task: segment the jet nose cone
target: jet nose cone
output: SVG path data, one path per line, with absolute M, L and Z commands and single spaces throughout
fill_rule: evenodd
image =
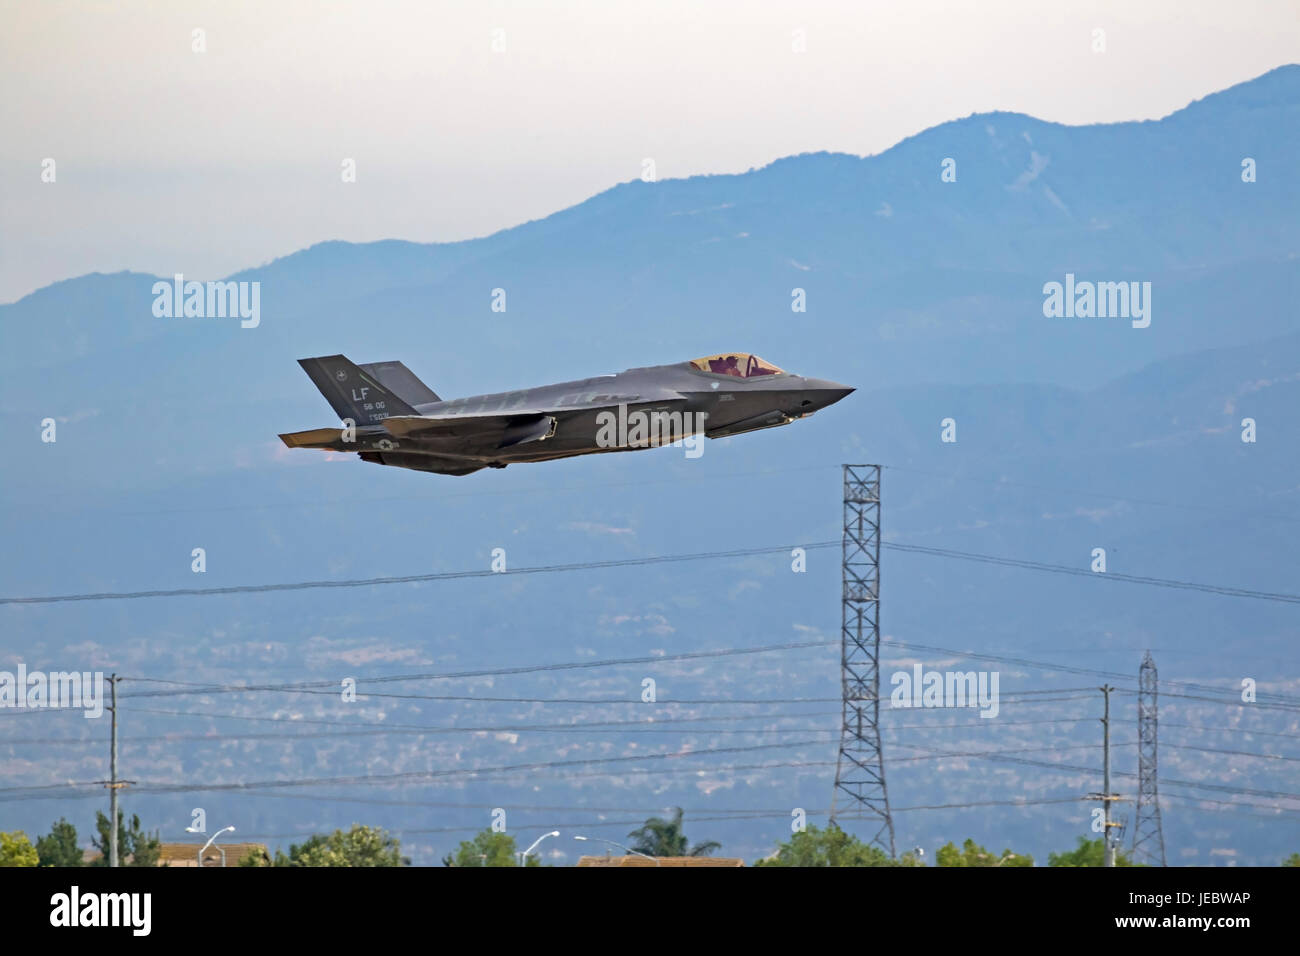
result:
M 828 380 L 814 379 L 805 379 L 805 386 L 806 390 L 805 399 L 816 409 L 825 408 L 843 399 L 856 390 L 852 387 Z

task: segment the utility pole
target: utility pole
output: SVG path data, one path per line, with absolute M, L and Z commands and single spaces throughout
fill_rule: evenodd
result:
M 111 703 L 110 707 L 111 723 L 110 779 L 109 783 L 110 795 L 110 822 L 109 867 L 114 868 L 119 867 L 118 822 L 119 817 L 118 802 L 119 783 L 117 777 L 118 731 L 118 721 L 116 689 L 117 678 L 115 673 L 109 676 Z
M 1099 688 L 1104 697 L 1104 706 L 1103 717 L 1099 720 L 1103 727 L 1103 792 L 1086 794 L 1085 800 L 1100 799 L 1103 805 L 1103 833 L 1104 867 L 1115 867 L 1116 842 L 1121 839 L 1124 825 L 1112 820 L 1112 804 L 1121 800 L 1120 796 L 1111 792 L 1110 731 L 1110 694 L 1115 688 L 1109 685 L 1104 685 Z
M 1109 711 L 1110 693 L 1113 688 L 1109 685 L 1104 685 L 1100 688 L 1104 696 L 1104 716 L 1101 721 L 1104 729 L 1103 737 L 1104 789 L 1103 795 L 1104 817 L 1104 867 L 1114 867 L 1114 853 L 1111 835 L 1112 824 L 1111 819 L 1111 805 L 1112 801 L 1110 775 L 1110 732 Z

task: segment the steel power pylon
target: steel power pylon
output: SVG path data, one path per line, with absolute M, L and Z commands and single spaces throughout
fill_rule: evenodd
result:
M 843 465 L 842 608 L 842 731 L 829 821 L 836 825 L 841 802 L 846 804 L 843 814 L 880 823 L 871 841 L 895 857 L 895 837 L 888 801 L 879 728 L 879 582 L 881 466 L 877 465 Z
M 1157 669 L 1151 654 L 1147 651 L 1140 666 L 1138 703 L 1139 785 L 1132 850 L 1133 862 L 1164 866 L 1166 862 L 1157 785 L 1157 738 L 1158 724 Z

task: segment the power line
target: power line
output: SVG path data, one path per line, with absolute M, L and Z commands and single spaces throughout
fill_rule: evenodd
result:
M 1002 749 L 981 751 L 965 751 L 961 750 L 935 751 L 919 756 L 891 758 L 891 763 L 917 761 L 921 760 L 975 757 L 983 758 L 1003 754 L 1052 751 L 1057 752 L 1085 749 L 1095 749 L 1097 745 L 1093 742 L 1084 744 L 1066 745 L 1054 744 L 1046 746 Z M 1127 742 L 1116 746 L 1134 746 L 1137 742 Z
M 155 734 L 120 738 L 122 744 L 139 744 L 192 742 L 218 744 L 247 741 L 305 741 L 317 739 L 401 735 L 532 733 L 726 735 L 745 735 L 774 736 L 798 734 L 837 734 L 835 727 L 728 728 L 702 727 L 690 728 L 648 727 L 643 725 L 691 721 L 714 722 L 730 719 L 776 719 L 782 716 L 800 718 L 815 715 L 807 714 L 751 715 L 742 718 L 708 717 L 659 720 L 602 721 L 591 724 L 511 724 L 488 726 L 467 726 L 330 730 L 301 733 L 276 732 L 256 733 Z M 0 740 L 0 746 L 58 745 L 100 746 L 102 742 L 94 738 L 47 737 Z M 1205 751 L 1247 756 L 1273 757 L 1285 760 L 1300 759 L 1234 751 Z M 1027 720 L 1023 721 L 999 722 L 1000 726 L 1060 722 Z M 890 729 L 947 729 L 918 724 Z M 1041 750 L 1074 749 L 1055 744 Z M 965 752 L 955 751 L 947 756 L 967 756 Z M 1094 718 L 1070 718 L 1070 723 Z M 837 712 L 826 712 L 824 716 L 838 716 Z M 930 758 L 897 758 L 903 760 Z
M 532 780 L 538 776 L 538 767 L 557 769 L 566 764 L 606 763 L 612 760 L 658 759 L 714 753 L 812 745 L 820 742 L 809 741 L 795 744 L 693 751 L 680 754 L 660 754 L 626 758 L 606 758 L 489 768 L 469 768 L 452 771 L 342 778 L 307 779 L 199 786 L 143 784 L 135 791 L 154 793 L 220 790 L 227 793 L 263 797 L 367 803 L 391 803 L 398 806 L 420 806 L 420 801 L 380 801 L 373 798 L 352 798 L 300 793 L 292 794 L 267 792 L 288 787 L 326 785 L 399 784 L 412 776 L 424 779 L 430 776 L 474 775 L 479 773 L 508 774 L 524 773 Z M 835 760 L 819 760 L 705 767 L 625 767 L 615 770 L 578 771 L 566 770 L 560 775 L 566 780 L 596 777 L 711 773 L 715 775 L 752 771 L 835 766 Z M 0 789 L 0 801 L 100 798 L 102 780 L 28 787 Z M 1098 768 L 1051 762 L 990 752 L 964 752 L 956 756 L 1039 767 L 1052 770 L 1097 775 L 1101 772 Z M 1161 784 L 1183 788 L 1204 789 L 1241 795 L 1264 796 L 1287 800 L 1300 800 L 1300 794 L 1167 779 L 1162 777 Z M 1300 809 L 1236 801 L 1232 805 L 1300 813 Z M 895 744 L 910 749 L 928 751 L 939 758 L 951 756 L 946 751 L 909 744 Z M 1210 798 L 1197 795 L 1174 794 L 1183 799 L 1213 802 Z M 1117 771 L 1118 775 L 1133 777 L 1136 773 Z M 80 792 L 57 793 L 61 788 L 71 791 L 80 788 Z
M 966 809 L 982 807 L 1004 806 L 1009 807 L 1053 805 L 1067 803 L 1077 803 L 1084 799 L 1077 796 L 1068 797 L 1029 799 L 1022 798 L 1003 800 L 986 800 L 941 804 L 905 806 L 896 808 L 893 812 L 904 812 L 932 810 Z
M 714 748 L 614 757 L 579 758 L 571 760 L 538 762 L 498 767 L 459 768 L 430 771 L 413 771 L 328 778 L 288 778 L 280 780 L 195 785 L 140 781 L 134 791 L 151 793 L 217 791 L 310 786 L 383 784 L 487 773 L 546 770 L 565 767 L 681 758 L 823 745 L 821 740 L 802 740 L 794 742 Z M 1085 745 L 1064 748 L 1054 745 L 1040 748 L 1018 748 L 977 752 L 933 750 L 921 747 L 910 748 L 929 751 L 929 756 L 921 759 L 956 757 L 987 757 L 994 754 L 1027 752 L 1041 750 L 1079 749 Z M 92 780 L 53 784 L 0 788 L 0 793 L 33 793 L 64 789 L 73 789 L 96 785 Z M 690 768 L 695 771 L 709 768 Z
M 1165 742 L 1162 746 L 1167 749 L 1195 751 L 1208 753 L 1292 762 L 1300 762 L 1300 757 L 1226 749 L 1209 748 L 1191 745 L 1182 745 Z
M 341 728 L 337 720 L 132 708 L 131 713 L 326 726 L 335 729 L 305 733 L 268 733 L 164 734 L 123 738 L 124 743 L 180 741 L 220 742 L 253 739 L 300 739 L 397 734 L 410 735 L 433 735 L 455 733 L 548 732 L 622 732 L 621 728 L 645 727 L 645 731 L 631 730 L 627 732 L 659 732 L 658 725 L 782 720 L 821 717 L 840 717 L 840 711 L 805 711 L 774 713 L 685 717 L 655 717 L 632 720 L 596 720 L 591 722 L 539 724 L 515 723 L 490 726 L 459 726 L 389 723 L 384 721 L 360 722 Z M 948 723 L 892 724 L 888 731 L 909 729 L 932 730 L 961 729 L 968 726 L 982 728 L 1087 722 L 1095 717 L 979 721 L 970 724 Z M 725 729 L 705 727 L 661 732 L 704 734 L 823 732 L 824 728 Z M 0 745 L 22 745 L 99 744 L 96 738 L 48 737 L 44 738 L 0 738 Z M 346 729 L 350 726 L 372 729 Z M 1273 736 L 1288 736 L 1300 738 L 1300 734 Z
M 887 638 L 885 642 L 901 647 L 918 649 L 934 653 L 955 655 L 974 659 L 1013 664 L 1019 666 L 1065 672 L 1108 679 L 1133 681 L 1132 675 L 1073 665 L 1055 663 L 1007 655 L 1002 655 L 947 648 L 894 638 Z M 1161 687 L 1184 687 L 1222 693 L 1231 692 L 1226 689 L 1198 683 L 1166 679 L 1161 679 Z M 1300 704 L 1300 697 L 1275 693 L 1261 693 L 1256 696 L 1279 704 L 1294 703 Z M 1220 703 L 1234 703 L 1234 701 L 1206 698 L 1190 698 L 1209 700 Z M 1138 691 L 1119 688 L 1121 693 L 1134 693 Z M 1165 691 L 1161 691 L 1168 696 L 1187 696 Z
M 837 728 L 804 727 L 735 729 L 697 728 L 688 730 L 664 728 L 592 727 L 581 725 L 549 726 L 507 726 L 495 727 L 450 727 L 441 731 L 385 730 L 360 730 L 302 733 L 191 734 L 187 735 L 165 734 L 120 738 L 120 744 L 195 742 L 222 743 L 241 741 L 302 741 L 332 738 L 383 736 L 394 734 L 423 736 L 432 733 L 548 733 L 627 734 L 728 735 L 836 734 Z M 70 744 L 99 746 L 103 742 L 92 739 L 46 738 L 29 738 L 0 741 L 0 745 L 59 745 Z
M 836 641 L 805 641 L 746 648 L 732 648 L 592 661 L 577 661 L 452 672 L 406 674 L 356 678 L 358 684 L 430 680 L 464 679 L 637 664 L 651 664 L 832 646 Z M 306 681 L 276 684 L 244 685 L 207 683 L 144 677 L 124 677 L 123 680 L 184 685 L 186 689 L 147 691 L 119 695 L 125 698 L 256 691 L 309 691 L 319 688 L 330 688 L 328 695 L 339 694 L 339 682 L 332 680 Z M 1041 669 L 1119 680 L 1133 679 L 1117 672 L 1013 656 L 969 651 L 886 637 L 885 642 L 899 647 Z M 394 697 L 407 699 L 454 700 L 535 703 L 643 703 L 626 698 L 552 698 L 488 697 L 480 695 L 387 695 L 367 692 L 368 697 Z M 838 696 L 817 698 L 689 699 L 657 701 L 666 704 L 749 703 L 818 703 L 839 702 Z M 1252 706 L 1279 705 L 1300 705 L 1300 697 L 1261 691 Z M 1166 687 L 1184 687 L 1226 694 L 1226 689 L 1193 682 L 1164 679 L 1160 683 Z M 1091 688 L 1058 688 L 1009 692 L 1000 696 L 1040 694 L 1064 694 Z M 1234 705 L 1238 701 L 1179 694 L 1166 690 L 1167 696 Z
M 1162 776 L 1160 780 L 1161 786 L 1171 786 L 1254 796 L 1260 796 L 1291 800 L 1300 800 L 1300 793 L 1253 788 L 1235 787 L 1228 785 L 1170 779 Z M 1001 756 L 990 754 L 972 754 L 980 759 L 1021 764 L 1055 770 L 1096 775 L 1101 774 L 1101 769 L 1092 767 L 1042 761 L 1012 756 Z M 1117 776 L 1136 777 L 1138 773 L 1131 771 L 1111 771 Z M 894 744 L 912 749 L 934 752 L 932 749 L 909 744 Z
M 522 697 L 487 696 L 474 694 L 433 694 L 376 692 L 358 690 L 357 701 L 372 699 L 388 699 L 501 703 L 583 704 L 609 705 L 620 704 L 643 707 L 682 705 L 757 705 L 837 702 L 840 698 L 830 697 L 768 698 L 672 698 L 646 702 L 639 698 L 619 697 L 595 698 Z M 339 689 L 323 690 L 275 686 L 233 686 L 217 689 L 200 689 L 148 694 L 130 695 L 138 697 L 201 695 L 216 693 L 271 692 L 339 697 Z M 999 693 L 1001 702 L 1044 703 L 1081 699 L 1088 696 L 1083 694 L 1049 697 L 1032 694 L 1022 699 L 1019 692 Z
M 768 714 L 710 715 L 691 717 L 651 717 L 628 721 L 597 719 L 588 724 L 555 724 L 546 726 L 614 726 L 638 724 L 650 725 L 701 722 L 722 722 L 830 716 L 837 716 L 839 712 L 827 711 L 799 712 Z M 212 718 L 297 724 L 312 724 L 339 727 L 340 721 L 333 719 L 282 717 L 205 712 L 159 710 L 147 708 L 132 708 L 132 713 L 148 713 L 162 715 Z M 437 733 L 452 729 L 443 724 L 436 725 L 416 724 L 393 724 L 386 721 L 358 721 L 353 725 L 365 727 L 409 729 L 416 732 Z
M 720 728 L 711 727 L 684 729 L 632 726 L 653 723 L 672 723 L 688 721 L 713 722 L 730 719 L 774 719 L 815 716 L 803 713 L 783 715 L 755 715 L 738 718 L 717 717 L 601 722 L 594 724 L 509 724 L 489 726 L 470 726 L 363 729 L 302 733 L 183 734 L 164 734 L 127 737 L 120 740 L 122 744 L 189 742 L 221 743 L 257 740 L 276 740 L 291 741 L 336 738 L 399 735 L 430 735 L 460 733 L 544 733 L 742 735 L 834 734 L 838 732 L 834 727 Z M 1167 743 L 1165 748 L 1300 763 L 1300 757 L 1257 752 Z M 70 745 L 99 746 L 102 742 L 94 738 L 47 737 L 0 740 L 0 746 L 38 745 L 47 746 Z M 1053 720 L 997 721 L 998 728 L 1014 724 L 1033 724 L 1089 721 L 1096 718 L 1065 718 Z M 897 726 L 891 729 L 919 729 L 934 730 L 953 729 L 953 725 L 942 726 L 914 724 Z M 981 756 L 984 754 L 952 751 L 941 756 Z M 1056 745 L 1032 749 L 1051 750 L 1078 749 Z M 992 722 L 981 722 L 973 726 L 992 726 Z M 895 758 L 896 762 L 925 758 L 908 758 Z M 1295 734 L 1276 734 L 1272 736 L 1300 737 Z M 838 716 L 837 712 L 825 712 L 822 716 Z
M 590 661 L 577 661 L 439 673 L 425 673 L 355 678 L 357 684 L 436 680 L 448 680 L 517 675 L 521 674 L 642 664 L 654 664 L 832 646 L 837 641 L 803 641 L 748 648 L 734 648 Z M 285 691 L 330 688 L 331 695 L 339 692 L 340 681 L 326 680 L 277 684 L 245 685 L 217 684 L 138 677 L 128 679 L 136 681 L 185 685 L 193 689 L 169 691 L 145 691 L 121 696 L 129 697 L 173 696 L 186 694 L 255 691 Z
M 1055 493 L 1097 498 L 1114 501 L 1192 511 L 1207 511 L 1233 515 L 1245 515 L 1295 521 L 1300 521 L 1300 516 L 1280 512 L 1242 511 L 1212 506 L 1203 503 L 1195 505 L 1148 498 L 1142 498 L 1056 487 L 1001 478 L 988 478 L 975 475 L 937 472 L 908 466 L 884 465 L 885 469 L 945 478 L 962 483 L 973 481 L 1010 488 L 1024 488 Z
M 1267 736 L 1294 739 L 1300 739 L 1300 734 L 1292 733 L 1262 731 L 1246 728 L 1222 726 L 1216 727 L 1209 727 L 1202 725 L 1195 725 L 1161 720 L 1160 727 L 1175 727 L 1211 733 L 1237 733 L 1251 735 Z
M 827 703 L 837 701 L 832 697 L 778 698 L 685 698 L 661 699 L 649 704 L 637 698 L 617 697 L 601 698 L 505 697 L 474 695 L 404 694 L 373 692 L 359 692 L 356 700 L 387 699 L 503 703 L 520 703 L 586 705 L 633 705 L 640 707 L 694 705 L 758 705 L 812 703 Z M 228 692 L 260 691 L 339 697 L 339 690 L 325 690 L 233 687 Z M 203 691 L 184 691 L 177 694 L 203 694 Z
M 1182 809 L 1201 810 L 1206 808 L 1186 805 L 1190 802 L 1213 804 L 1220 807 L 1261 809 L 1275 811 L 1271 814 L 1263 814 L 1249 813 L 1250 816 L 1266 816 L 1272 819 L 1277 819 L 1278 814 L 1300 814 L 1300 808 L 1288 808 L 1270 804 L 1263 804 L 1246 801 L 1227 801 L 1217 800 L 1207 797 L 1184 794 L 1173 794 L 1173 800 L 1180 803 Z
M 708 552 L 527 567 L 497 571 L 482 569 L 400 576 L 206 588 L 160 589 L 129 592 L 105 592 L 39 597 L 20 597 L 0 598 L 0 604 L 44 604 L 80 601 L 119 600 L 167 597 L 209 596 L 242 593 L 257 593 L 328 588 L 348 588 L 480 578 L 495 576 L 517 576 L 560 572 L 754 556 L 777 553 L 787 553 L 797 546 L 806 550 L 833 547 L 839 542 L 821 542 L 808 544 Z
M 569 781 L 580 778 L 637 776 L 653 774 L 657 777 L 683 773 L 697 776 L 703 773 L 718 774 L 793 768 L 828 767 L 835 765 L 833 760 L 804 760 L 742 765 L 667 767 L 628 767 L 615 770 L 579 771 L 561 768 L 551 775 Z M 51 785 L 80 792 L 45 793 L 21 793 L 14 795 L 5 795 L 6 791 L 0 788 L 0 803 L 36 799 L 75 799 L 100 798 L 103 781 Z M 528 764 L 502 768 L 469 768 L 454 772 L 471 775 L 483 772 L 505 775 L 525 774 L 530 781 L 546 775 Z M 270 796 L 264 789 L 269 786 L 280 788 L 280 783 L 239 784 L 240 789 L 228 789 L 224 793 Z M 146 792 L 187 792 L 212 789 L 208 787 L 193 788 L 180 785 L 168 785 L 171 789 L 165 791 L 151 790 Z M 644 755 L 640 757 L 616 758 L 628 760 L 653 758 L 660 755 Z M 378 780 L 376 784 L 390 783 L 401 786 L 403 782 Z M 694 751 L 680 756 L 710 753 L 708 751 Z M 576 761 L 576 763 L 599 763 L 603 760 Z M 728 749 L 751 750 L 765 747 L 727 748 Z M 311 794 L 294 794 L 304 799 L 311 799 Z M 767 747 L 796 746 L 792 745 L 766 745 Z M 310 785 L 326 784 L 327 780 Z M 363 780 L 354 785 L 364 785 Z
M 289 778 L 278 780 L 196 785 L 141 781 L 135 789 L 136 793 L 203 792 L 238 790 L 256 788 L 280 788 L 306 786 L 359 785 L 429 780 L 448 777 L 520 771 L 530 771 L 653 760 L 666 760 L 734 753 L 813 746 L 823 744 L 818 740 L 803 740 L 798 742 L 687 750 L 627 756 L 584 758 L 559 761 L 543 761 L 496 767 L 456 768 L 427 771 L 409 771 L 384 774 L 366 774 L 329 778 Z M 49 785 L 42 787 L 0 788 L 0 792 L 29 791 L 35 789 L 49 790 L 51 786 L 75 787 L 88 785 L 83 782 L 77 784 Z
M 590 661 L 579 661 L 448 672 L 406 674 L 356 678 L 356 684 L 385 683 L 413 681 L 467 679 L 639 664 L 655 664 L 832 646 L 837 641 L 803 641 L 747 648 L 735 648 Z M 273 684 L 219 684 L 144 677 L 122 678 L 143 682 L 185 685 L 186 689 L 136 692 L 122 697 L 149 697 L 256 691 L 308 691 L 320 688 L 330 688 L 329 695 L 340 693 L 337 679 Z M 420 695 L 389 695 L 367 692 L 363 696 L 383 697 L 390 696 L 420 699 L 460 699 L 537 702 L 558 700 L 554 698 L 488 698 L 477 695 L 438 696 Z M 832 702 L 841 698 L 731 699 L 704 701 L 688 701 L 692 703 L 715 702 L 742 703 L 805 702 Z M 1012 691 L 1000 696 L 1010 698 L 1037 695 L 1059 695 L 1092 689 L 1084 687 Z M 622 697 L 607 700 L 618 703 L 637 702 Z M 687 703 L 687 700 L 664 700 L 657 703 Z M 599 702 L 589 699 L 578 699 L 584 702 Z M 1081 672 L 1094 673 L 1076 668 Z
M 1187 694 L 1162 690 L 1161 696 L 1250 709 L 1277 710 L 1294 713 L 1300 710 L 1300 703 L 1294 703 L 1289 700 L 1282 702 L 1275 702 L 1260 700 L 1248 703 L 1238 699 L 1229 699 L 1199 695 Z M 1137 695 L 1139 691 L 1120 688 L 1117 692 L 1132 695 Z M 1282 696 L 1280 695 L 1260 695 L 1264 696 Z
M 1004 566 L 1120 582 L 1199 591 L 1227 596 L 1300 604 L 1300 594 L 1272 592 L 1129 574 L 1115 571 L 1095 572 L 1089 569 L 1043 562 L 1009 558 L 948 549 L 888 542 L 884 547 L 896 551 L 930 555 Z
M 159 589 L 125 592 L 101 592 L 48 596 L 0 597 L 0 605 L 43 604 L 90 601 L 207 596 L 319 589 L 350 588 L 516 575 L 526 575 L 745 557 L 787 553 L 797 546 L 809 551 L 840 546 L 838 540 L 788 545 L 539 566 L 494 571 L 483 569 L 413 575 L 203 588 Z M 885 542 L 880 547 L 890 550 L 1101 580 L 1196 591 L 1224 596 L 1300 604 L 1300 595 L 1129 574 L 1115 571 L 1100 573 L 1077 567 L 941 548 Z
M 307 786 L 387 784 L 484 773 L 528 772 L 585 765 L 668 759 L 822 745 L 822 740 L 803 740 L 791 743 L 763 744 L 614 757 L 581 758 L 561 761 L 550 761 L 495 767 L 460 768 L 432 771 L 415 771 L 328 778 L 290 778 L 268 781 L 197 785 L 142 781 L 135 787 L 135 792 L 161 793 L 268 789 Z M 908 745 L 909 749 L 927 750 L 927 756 L 899 760 L 940 759 L 952 757 L 986 757 L 1003 754 L 1090 748 L 1095 745 L 1085 744 L 1066 747 L 1059 746 L 1001 749 L 976 752 L 964 751 L 946 751 Z M 61 789 L 74 789 L 92 786 L 97 782 L 81 781 L 55 784 L 0 788 L 0 793 L 31 794 Z M 710 768 L 691 767 L 689 772 L 699 772 Z

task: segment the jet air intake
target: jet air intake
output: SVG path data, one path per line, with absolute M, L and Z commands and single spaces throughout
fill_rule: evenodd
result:
M 502 440 L 497 447 L 504 448 L 529 442 L 546 440 L 554 435 L 557 425 L 557 418 L 547 415 L 538 415 L 514 421 L 504 429 Z

